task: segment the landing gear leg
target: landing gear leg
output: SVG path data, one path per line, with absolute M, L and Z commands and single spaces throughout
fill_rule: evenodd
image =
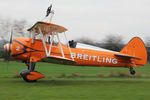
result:
M 36 63 L 34 62 L 30 62 L 28 68 L 29 71 L 34 71 Z
M 134 67 L 129 67 L 130 71 L 130 74 L 133 75 L 136 73 L 134 69 L 132 68 Z

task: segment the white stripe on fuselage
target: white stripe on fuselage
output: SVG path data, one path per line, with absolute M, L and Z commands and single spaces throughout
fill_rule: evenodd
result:
M 118 52 L 113 51 L 102 48 L 98 47 L 85 44 L 79 43 L 78 42 L 76 48 L 88 49 L 92 50 L 103 51 L 109 52 L 118 53 Z

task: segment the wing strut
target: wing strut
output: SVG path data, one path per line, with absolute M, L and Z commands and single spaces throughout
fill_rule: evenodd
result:
M 39 31 L 42 39 L 43 45 L 45 50 L 46 56 L 49 56 L 46 45 L 44 39 L 44 37 L 41 30 L 40 26 L 38 26 Z
M 63 58 L 65 58 L 63 50 L 59 37 L 58 33 L 56 32 L 52 34 L 52 38 L 49 48 L 49 52 L 48 52 L 45 41 L 44 42 L 44 37 L 41 30 L 40 26 L 38 26 L 38 27 L 42 40 L 45 51 L 47 57 L 51 55 L 50 54 L 51 50 L 54 37 L 55 33 L 56 34 L 59 44 L 61 52 Z
M 54 32 L 52 35 L 52 38 L 50 42 L 49 51 L 49 56 L 51 54 L 51 50 L 54 38 Z
M 69 48 L 70 55 L 71 54 L 72 54 L 70 47 L 70 45 L 68 45 L 68 41 L 68 40 L 66 36 L 65 31 L 64 33 L 66 41 L 67 44 Z M 74 59 L 71 55 L 71 57 L 74 62 Z
M 65 58 L 62 46 L 61 45 L 60 39 L 59 38 L 58 33 L 56 33 L 58 41 L 60 46 L 61 52 L 63 57 Z

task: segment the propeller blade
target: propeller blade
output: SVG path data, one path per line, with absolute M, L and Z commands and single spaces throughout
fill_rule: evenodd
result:
M 10 40 L 10 44 L 12 44 L 12 40 L 13 30 L 11 28 L 11 33 Z
M 12 39 L 13 35 L 13 29 L 11 29 L 11 31 L 10 42 L 9 41 L 10 45 L 10 51 L 8 53 L 8 60 L 10 58 L 11 54 L 12 45 L 12 41 L 13 37 Z

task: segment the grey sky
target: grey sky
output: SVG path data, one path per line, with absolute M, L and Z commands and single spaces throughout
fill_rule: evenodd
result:
M 123 36 L 128 41 L 133 37 L 138 36 L 142 38 L 144 38 L 150 36 L 150 0 L 0 0 L 0 16 L 4 17 L 8 17 L 16 19 L 25 19 L 31 24 L 35 24 L 33 23 L 39 20 L 40 20 L 45 16 L 45 12 L 47 8 L 50 4 L 50 2 L 52 2 L 54 7 L 55 13 L 53 21 L 54 23 L 59 24 L 67 28 L 68 28 L 67 37 L 68 35 L 69 39 L 73 39 L 81 37 L 87 37 L 93 39 L 100 40 L 109 34 L 118 34 Z

